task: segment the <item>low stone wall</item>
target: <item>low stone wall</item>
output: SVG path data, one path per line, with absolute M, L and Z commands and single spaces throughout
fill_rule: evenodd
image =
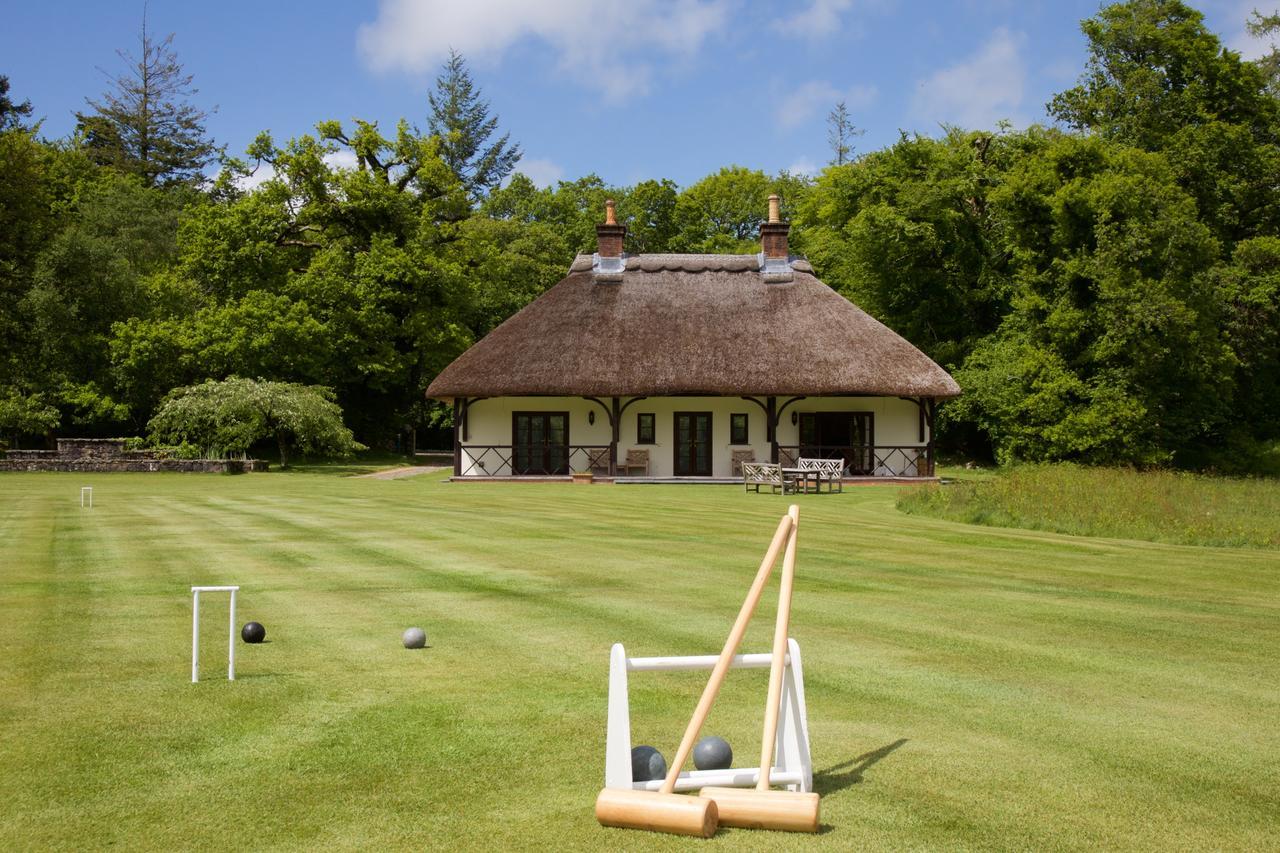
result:
M 126 439 L 120 438 L 96 439 L 89 438 L 57 438 L 57 454 L 63 458 L 116 458 L 125 454 Z
M 15 458 L 12 450 L 5 459 L 0 459 L 0 471 L 23 471 L 30 472 L 47 471 L 81 473 L 140 472 L 233 473 L 244 473 L 268 470 L 269 463 L 264 460 L 204 460 L 137 458 L 104 458 L 82 457 L 74 459 L 56 458 L 57 454 L 51 454 L 52 458 Z

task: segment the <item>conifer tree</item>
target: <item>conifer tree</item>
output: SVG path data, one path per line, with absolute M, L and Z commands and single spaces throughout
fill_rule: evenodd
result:
M 8 94 L 10 86 L 8 77 L 0 74 L 0 131 L 23 126 L 22 121 L 32 114 L 32 106 L 29 100 L 15 104 Z
M 210 114 L 195 107 L 187 99 L 199 91 L 192 87 L 193 76 L 185 73 L 172 47 L 174 33 L 158 41 L 148 32 L 144 10 L 139 56 L 120 50 L 116 52 L 128 67 L 126 72 L 111 79 L 111 87 L 100 100 L 85 99 L 94 112 L 77 114 L 78 130 L 93 160 L 140 176 L 147 186 L 202 182 L 204 169 L 219 152 L 204 126 Z
M 509 134 L 504 134 L 490 145 L 489 141 L 497 129 L 498 118 L 489 114 L 489 103 L 482 99 L 467 69 L 464 57 L 452 50 L 435 83 L 435 91 L 427 95 L 431 113 L 428 119 L 429 131 L 440 138 L 440 157 L 465 186 L 469 195 L 475 200 L 483 198 L 513 170 L 522 153 L 519 146 L 509 143 Z
M 834 156 L 830 162 L 837 166 L 842 165 L 849 161 L 854 150 L 852 142 L 853 138 L 864 134 L 865 130 L 856 127 L 850 118 L 845 101 L 841 100 L 830 113 L 827 120 L 829 129 L 828 138 Z

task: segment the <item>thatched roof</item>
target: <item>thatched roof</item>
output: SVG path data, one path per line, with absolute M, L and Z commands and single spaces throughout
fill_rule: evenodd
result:
M 953 377 L 908 342 L 818 280 L 805 260 L 780 261 L 782 270 L 763 271 L 756 255 L 640 255 L 626 258 L 624 273 L 593 272 L 593 256 L 580 254 L 562 280 L 461 355 L 431 383 L 426 395 L 439 399 L 525 395 L 607 396 L 700 394 L 723 395 L 867 395 L 953 397 L 961 392 Z

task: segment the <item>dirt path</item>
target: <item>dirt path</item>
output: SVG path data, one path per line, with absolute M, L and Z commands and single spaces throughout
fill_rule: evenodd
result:
M 410 466 L 381 471 L 369 474 L 359 475 L 355 478 L 365 478 L 387 480 L 404 478 L 434 472 L 448 470 L 448 466 Z

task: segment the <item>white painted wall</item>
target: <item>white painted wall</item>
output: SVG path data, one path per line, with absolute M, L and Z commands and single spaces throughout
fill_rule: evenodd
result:
M 622 417 L 618 454 L 619 460 L 624 460 L 628 449 L 643 448 L 650 452 L 650 476 L 672 476 L 674 465 L 674 412 L 712 412 L 712 475 L 731 477 L 731 451 L 753 449 L 757 461 L 769 461 L 771 448 L 766 438 L 765 413 L 758 405 L 735 397 L 669 397 L 645 399 L 628 406 Z M 469 434 L 464 443 L 463 471 L 469 468 L 472 456 L 480 457 L 478 450 L 468 454 L 467 445 L 511 445 L 513 412 L 519 411 L 569 412 L 569 441 L 571 445 L 608 445 L 612 437 L 608 419 L 602 407 L 578 397 L 505 397 L 480 400 L 469 408 Z M 920 446 L 930 439 L 926 429 L 925 442 L 919 441 L 919 408 L 909 401 L 880 397 L 812 398 L 796 401 L 784 411 L 778 429 L 779 445 L 798 444 L 798 426 L 792 423 L 792 412 L 867 411 L 874 413 L 874 433 L 876 446 Z M 656 444 L 640 446 L 637 442 L 637 413 L 654 413 Z M 748 445 L 729 445 L 731 413 L 745 413 L 748 417 Z M 472 475 L 494 474 L 494 454 L 489 454 L 487 470 L 473 470 Z M 595 412 L 595 424 L 588 424 L 588 412 Z

